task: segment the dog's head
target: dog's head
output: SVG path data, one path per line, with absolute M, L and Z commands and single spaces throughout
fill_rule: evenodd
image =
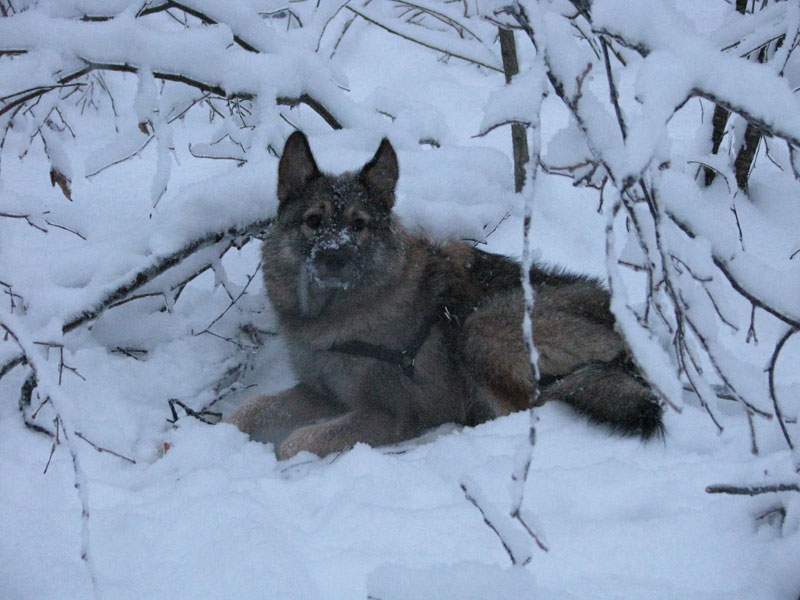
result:
M 392 240 L 392 208 L 395 200 L 394 191 L 398 176 L 398 165 L 395 152 L 387 139 L 382 141 L 375 155 L 360 171 L 334 175 L 322 173 L 317 166 L 306 137 L 301 132 L 294 132 L 287 141 L 278 168 L 278 228 L 284 243 L 290 239 L 295 258 L 301 260 L 307 282 L 318 289 L 345 290 L 357 287 L 365 278 L 374 283 L 381 264 L 390 259 L 386 255 L 396 240 Z

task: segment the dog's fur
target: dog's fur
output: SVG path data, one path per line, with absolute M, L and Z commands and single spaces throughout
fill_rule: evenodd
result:
M 319 172 L 305 136 L 297 131 L 288 139 L 278 169 L 278 215 L 263 245 L 263 268 L 268 293 L 290 351 L 299 384 L 279 394 L 253 398 L 228 419 L 253 438 L 276 443 L 280 459 L 306 450 L 321 456 L 352 447 L 357 442 L 379 445 L 395 443 L 418 435 L 426 429 L 448 422 L 471 425 L 529 407 L 534 381 L 522 334 L 523 304 L 519 263 L 455 241 L 437 245 L 405 231 L 391 215 L 399 167 L 391 144 L 384 139 L 374 157 L 358 172 L 333 176 Z M 532 320 L 541 374 L 539 401 L 559 400 L 615 431 L 649 438 L 662 432 L 660 405 L 643 380 L 633 370 L 609 309 L 609 296 L 597 280 L 559 270 L 535 267 L 529 275 L 537 296 Z

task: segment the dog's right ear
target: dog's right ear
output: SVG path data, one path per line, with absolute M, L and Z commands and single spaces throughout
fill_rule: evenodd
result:
M 310 181 L 319 176 L 320 172 L 314 159 L 306 136 L 301 131 L 294 131 L 287 140 L 278 166 L 278 198 L 281 203 L 304 189 Z

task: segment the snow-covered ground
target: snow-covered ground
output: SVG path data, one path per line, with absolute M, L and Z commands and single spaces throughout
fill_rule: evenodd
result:
M 320 459 L 304 453 L 279 464 L 270 446 L 252 442 L 230 425 L 208 425 L 185 415 L 172 425 L 169 398 L 199 408 L 215 397 L 214 385 L 246 357 L 251 368 L 239 383 L 246 385 L 214 407 L 227 413 L 250 394 L 276 392 L 293 384 L 293 376 L 257 275 L 235 307 L 215 322 L 257 269 L 259 247 L 252 243 L 228 252 L 218 266 L 190 283 L 166 312 L 162 296 L 133 301 L 106 311 L 98 320 L 63 337 L 65 367 L 59 374 L 60 348 L 46 351 L 69 421 L 85 439 L 125 457 L 99 451 L 72 435 L 86 479 L 76 495 L 73 457 L 62 442 L 50 458 L 52 440 L 25 427 L 16 404 L 27 372 L 20 366 L 0 380 L 0 600 L 78 599 L 92 597 L 89 563 L 101 598 L 450 599 L 531 598 L 796 599 L 800 591 L 800 505 L 794 492 L 747 497 L 706 494 L 710 484 L 753 484 L 792 480 L 790 453 L 774 420 L 755 419 L 760 456 L 752 456 L 748 422 L 737 403 L 721 401 L 722 434 L 687 392 L 682 413 L 666 410 L 666 439 L 649 443 L 610 436 L 558 405 L 537 408 L 537 439 L 522 506 L 550 550 L 543 553 L 508 515 L 516 457 L 527 444 L 530 415 L 519 413 L 472 428 L 446 426 L 391 449 L 359 445 L 350 452 Z M 49 211 L 47 219 L 79 231 L 87 240 L 52 226 L 46 234 L 17 219 L 0 219 L 0 281 L 10 283 L 28 307 L 23 321 L 36 342 L 61 341 L 62 322 L 150 256 L 165 253 L 210 227 L 227 226 L 273 215 L 276 160 L 263 149 L 244 164 L 193 158 L 188 149 L 219 126 L 198 109 L 172 125 L 174 156 L 168 190 L 153 209 L 153 182 L 161 149 L 154 142 L 136 157 L 85 179 L 114 150 L 108 146 L 117 128 L 133 140 L 138 127 L 130 110 L 113 119 L 107 109 L 69 116 L 80 133 L 69 150 L 73 174 L 71 204 L 49 182 L 47 156 L 27 131 L 10 131 L 3 148 L 0 206 L 4 212 Z M 356 102 L 396 112 L 380 131 L 332 130 L 309 109 L 280 109 L 307 132 L 321 168 L 336 171 L 357 167 L 372 155 L 382 135 L 391 135 L 401 166 L 397 211 L 405 226 L 433 236 L 485 239 L 488 250 L 521 255 L 523 201 L 514 194 L 508 128 L 477 138 L 488 99 L 503 84 L 502 75 L 439 55 L 363 23 L 344 34 L 333 58 Z M 539 259 L 604 277 L 606 215 L 598 213 L 597 193 L 572 187 L 569 179 L 541 174 L 534 203 L 533 241 Z M 529 564 L 513 566 L 504 545 L 460 487 L 466 482 L 484 509 L 500 514 L 503 535 L 531 548 Z M 117 104 L 130 107 L 146 97 L 135 75 L 117 76 L 112 83 Z M 554 95 L 546 97 L 542 130 L 545 145 L 568 118 Z M 244 319 L 263 330 L 257 352 L 234 335 Z M 798 375 L 787 368 L 777 370 L 779 390 L 797 395 Z M 781 364 L 798 363 L 800 344 L 790 339 Z M 417 144 L 418 133 L 438 132 L 441 149 Z M 19 349 L 9 337 L 0 343 L 0 360 Z M 54 415 L 47 404 L 36 420 L 50 427 Z M 81 494 L 90 511 L 82 520 Z M 773 510 L 786 503 L 785 520 Z

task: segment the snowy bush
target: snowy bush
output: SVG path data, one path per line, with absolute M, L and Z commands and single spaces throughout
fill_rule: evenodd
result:
M 679 500 L 723 512 L 724 526 L 752 517 L 786 536 L 773 552 L 768 597 L 796 596 L 800 582 L 790 569 L 800 522 L 800 382 L 792 368 L 800 354 L 800 105 L 794 93 L 800 83 L 800 9 L 796 2 L 670 2 L 666 0 L 386 1 L 367 2 L 0 0 L 0 289 L 5 300 L 0 307 L 0 412 L 4 509 L 20 525 L 0 524 L 0 536 L 24 548 L 0 552 L 8 566 L 38 554 L 62 575 L 54 585 L 28 581 L 11 566 L 0 572 L 8 597 L 83 597 L 89 589 L 109 597 L 196 597 L 209 590 L 290 597 L 345 597 L 358 580 L 356 597 L 429 597 L 462 588 L 476 598 L 538 590 L 551 596 L 621 589 L 624 597 L 652 597 L 653 581 L 675 577 L 683 563 L 665 559 L 651 581 L 598 576 L 575 588 L 571 567 L 551 566 L 534 580 L 542 527 L 554 548 L 577 538 L 571 558 L 581 565 L 587 551 L 582 526 L 601 521 L 591 545 L 620 542 L 629 523 L 615 512 L 592 513 L 593 494 L 615 495 L 616 480 L 637 480 L 640 462 L 653 469 L 661 460 L 643 450 L 600 451 L 606 465 L 583 464 L 587 473 L 607 472 L 601 492 L 566 474 L 569 493 L 587 496 L 574 526 L 559 530 L 558 472 L 588 433 L 560 432 L 570 420 L 545 406 L 535 455 L 520 414 L 476 434 L 442 435 L 427 451 L 410 444 L 389 455 L 358 446 L 347 458 L 283 465 L 227 427 L 202 426 L 250 393 L 278 391 L 293 381 L 258 276 L 258 237 L 274 216 L 276 156 L 295 127 L 309 133 L 322 167 L 336 172 L 362 164 L 386 135 L 399 151 L 402 171 L 397 209 L 403 222 L 436 238 L 461 237 L 531 261 L 537 255 L 605 276 L 612 291 L 612 309 L 644 375 L 668 406 L 668 447 L 684 453 L 647 484 L 671 486 L 684 475 L 715 492 L 758 495 L 754 507 L 721 508 L 733 499 L 697 500 L 689 491 L 666 497 L 628 485 L 618 499 L 646 515 Z M 193 573 L 170 580 L 169 558 L 157 568 L 144 552 L 114 547 L 114 536 L 145 549 L 170 547 L 174 527 L 178 552 L 191 551 L 191 522 L 210 514 L 228 529 L 201 528 L 210 543 L 191 554 Z M 365 536 L 354 555 L 318 554 L 317 539 L 337 539 L 316 516 L 330 509 L 345 529 L 386 526 L 391 543 Z M 510 124 L 527 128 L 529 163 L 524 191 L 515 195 Z M 520 70 L 506 86 L 498 30 L 514 30 Z M 436 535 L 439 553 L 418 549 L 405 524 Z M 718 528 L 678 520 L 680 536 L 706 538 Z M 196 573 L 228 544 L 223 573 Z M 667 591 L 700 597 L 704 575 Z M 49 529 L 23 508 L 30 494 L 48 518 Z M 742 579 L 724 590 L 745 599 L 756 590 Z M 357 511 L 376 483 L 378 504 Z M 478 534 L 461 533 L 478 508 Z M 657 539 L 671 540 L 672 526 L 653 527 Z M 91 584 L 74 572 L 81 559 L 90 570 Z M 79 510 L 68 493 L 67 478 L 78 489 Z M 597 436 L 588 445 L 623 444 Z M 282 551 L 298 528 L 293 553 Z M 704 466 L 682 470 L 700 455 Z M 744 442 L 749 459 L 733 451 Z

